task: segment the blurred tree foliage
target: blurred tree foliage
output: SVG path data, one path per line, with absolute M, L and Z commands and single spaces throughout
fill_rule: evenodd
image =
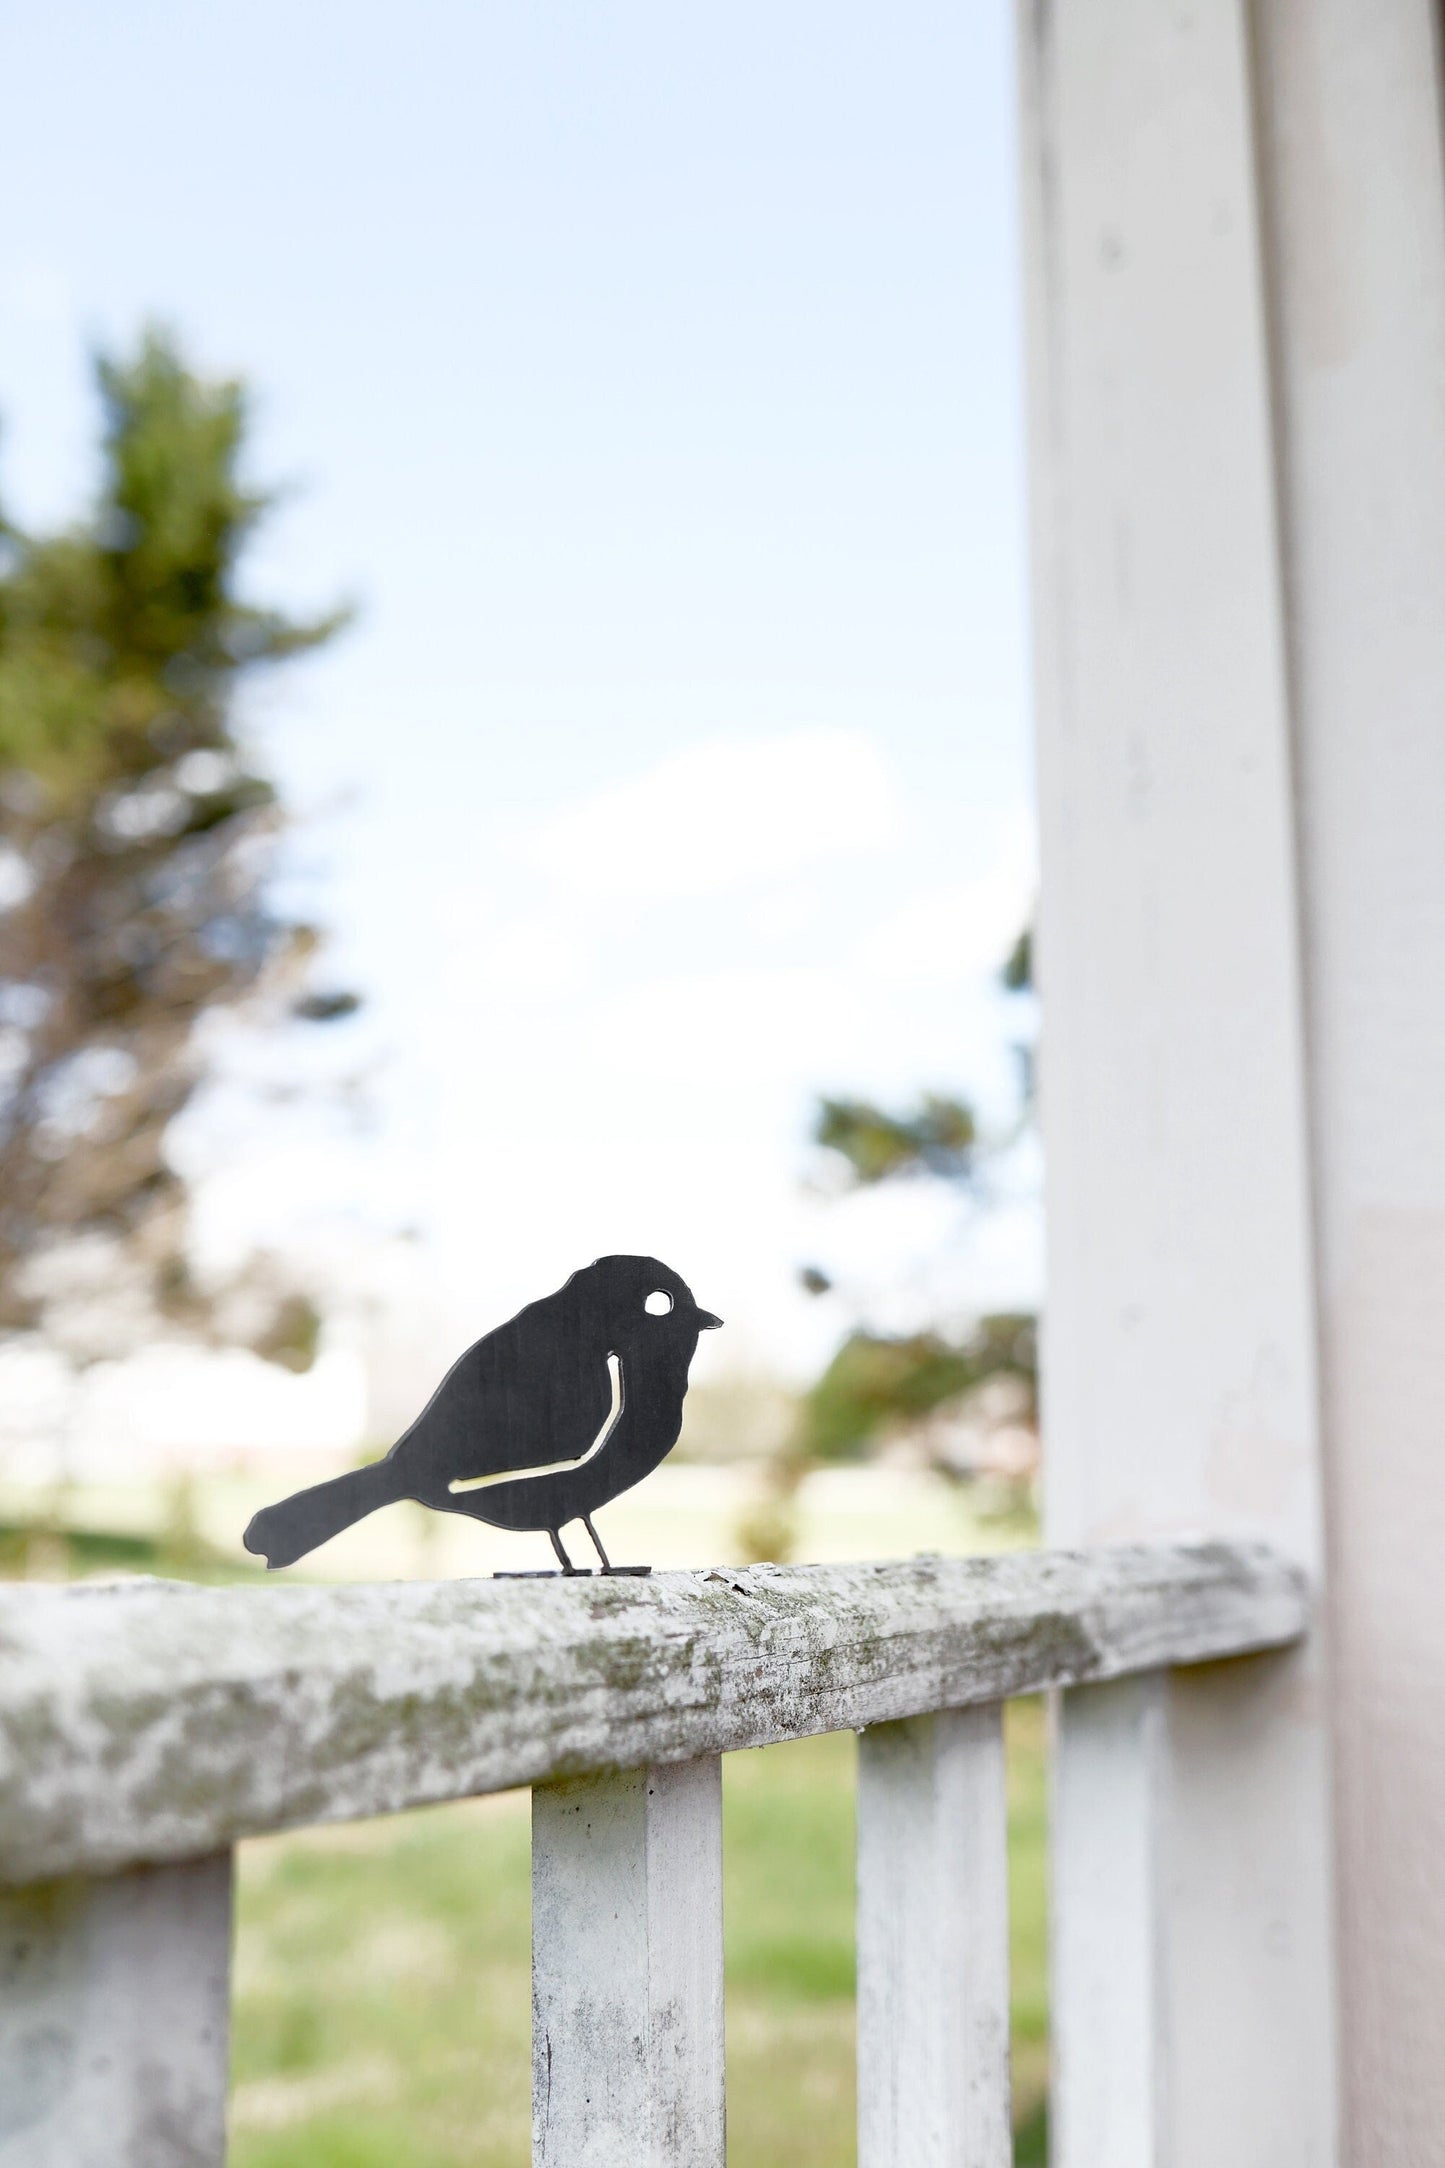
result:
M 814 1142 L 842 1156 L 854 1186 L 873 1184 L 905 1174 L 925 1172 L 956 1181 L 971 1178 L 978 1141 L 974 1112 L 960 1100 L 926 1094 L 916 1111 L 906 1116 L 890 1115 L 867 1101 L 821 1099 L 814 1125 Z
M 985 1315 L 966 1335 L 950 1336 L 936 1330 L 889 1336 L 862 1327 L 849 1334 L 802 1404 L 796 1450 L 807 1461 L 859 1458 L 882 1433 L 914 1424 L 975 1392 L 993 1377 L 1015 1378 L 1025 1390 L 1024 1419 L 1036 1421 L 1037 1321 L 1031 1315 Z M 838 1156 L 845 1189 L 855 1190 L 902 1179 L 928 1177 L 972 1189 L 992 1148 L 981 1136 L 974 1110 L 961 1099 L 926 1094 L 912 1111 L 893 1114 L 866 1101 L 825 1098 L 819 1101 L 813 1129 L 814 1142 Z M 1033 991 L 1032 929 L 1024 928 L 1000 972 L 1000 983 L 1012 993 Z M 1031 1113 L 1033 1080 L 1028 1048 L 1020 1048 L 1023 1120 Z M 814 1265 L 801 1274 L 808 1291 L 825 1294 L 831 1281 Z
M 1032 926 L 1027 926 L 1020 932 L 999 976 L 1002 984 L 1008 992 L 1032 992 L 1034 985 L 1034 966 L 1033 962 L 1034 934 Z
M 951 1403 L 961 1401 L 987 1381 L 1000 1376 L 1015 1378 L 1027 1388 L 1031 1410 L 1036 1378 L 1036 1317 L 1026 1313 L 1001 1313 L 984 1316 L 970 1334 L 953 1340 L 934 1330 L 894 1336 L 859 1329 L 848 1336 L 804 1401 L 802 1446 L 810 1459 L 832 1462 L 861 1458 L 882 1430 L 916 1423 Z
M 309 1300 L 260 1263 L 223 1286 L 198 1284 L 187 1248 L 187 1186 L 166 1152 L 167 1132 L 209 1073 L 203 1023 L 220 1013 L 246 1011 L 326 1021 L 356 1006 L 351 996 L 309 992 L 305 980 L 319 937 L 269 901 L 269 852 L 281 821 L 276 792 L 237 734 L 237 694 L 270 666 L 319 647 L 340 629 L 342 613 L 302 622 L 242 600 L 237 582 L 243 550 L 274 500 L 242 483 L 248 404 L 241 383 L 202 381 L 163 332 L 149 331 L 131 358 L 97 363 L 104 427 L 100 489 L 89 516 L 63 532 L 33 536 L 0 519 L 0 1330 L 43 1329 L 78 1364 L 130 1348 L 150 1329 L 249 1346 L 297 1370 L 313 1357 L 318 1321 Z
M 1037 1426 L 1037 1317 L 1026 1313 L 999 1313 L 981 1317 L 966 1332 L 950 1333 L 938 1327 L 893 1335 L 861 1325 L 848 1333 L 820 1377 L 801 1399 L 791 1434 L 768 1461 L 766 1479 L 740 1519 L 737 1534 L 741 1550 L 757 1560 L 790 1557 L 797 1536 L 797 1490 L 811 1467 L 860 1459 L 892 1433 L 925 1430 L 931 1418 L 959 1411 L 995 1381 L 1010 1380 L 1016 1389 L 1008 1415 L 1013 1425 Z M 824 1097 L 817 1103 L 812 1140 L 833 1156 L 837 1190 L 846 1193 L 908 1179 L 940 1180 L 976 1193 L 990 1155 L 1015 1139 L 986 1139 L 971 1106 L 956 1097 L 926 1093 L 912 1110 L 895 1113 L 862 1099 Z M 1033 990 L 1032 930 L 1023 930 L 998 976 L 1006 991 L 1024 994 Z M 1032 1117 L 1034 1075 L 1031 1047 L 1017 1046 L 1020 1068 L 1020 1130 Z M 806 1291 L 822 1297 L 832 1290 L 831 1276 L 813 1263 L 798 1274 Z M 950 1475 L 961 1472 L 950 1458 L 938 1462 Z

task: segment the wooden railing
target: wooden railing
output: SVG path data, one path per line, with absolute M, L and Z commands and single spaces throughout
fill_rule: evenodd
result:
M 1257 1547 L 1201 1545 L 855 1566 L 749 1569 L 631 1579 L 211 1590 L 152 1582 L 0 1594 L 0 2168 L 213 2168 L 224 2159 L 232 1845 L 241 1837 L 524 1785 L 533 1786 L 534 2159 L 548 2168 L 722 2168 L 724 2115 L 720 1754 L 842 1728 L 858 1730 L 858 2080 L 860 2168 L 1003 2168 L 1010 2157 L 1002 1700 L 1059 1687 L 1079 1748 L 1066 1758 L 1055 1840 L 1072 1863 L 1059 1890 L 1083 1915 L 1129 1899 L 1129 1792 L 1144 1780 L 1153 1682 L 1170 1667 L 1284 1647 L 1305 1631 L 1307 1596 L 1296 1570 Z M 1079 1935 L 1100 1934 L 1058 1920 L 1067 1992 L 1098 1993 Z

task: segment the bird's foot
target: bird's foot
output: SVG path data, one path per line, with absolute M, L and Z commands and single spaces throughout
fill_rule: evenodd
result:
M 649 1565 L 622 1565 L 610 1564 L 600 1569 L 600 1577 L 649 1577 L 654 1569 Z

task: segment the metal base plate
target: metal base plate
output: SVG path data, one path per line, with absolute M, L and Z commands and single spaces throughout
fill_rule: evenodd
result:
M 578 1568 L 565 1575 L 561 1569 L 534 1569 L 493 1572 L 492 1578 L 505 1579 L 607 1577 L 649 1577 L 653 1570 L 650 1565 L 615 1565 L 605 1569 Z

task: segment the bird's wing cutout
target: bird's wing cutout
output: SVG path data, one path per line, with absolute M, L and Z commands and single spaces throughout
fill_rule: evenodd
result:
M 476 1343 L 454 1363 L 415 1422 L 391 1450 L 405 1466 L 416 1497 L 445 1497 L 448 1482 L 536 1471 L 589 1450 L 608 1417 L 611 1392 L 605 1353 L 585 1350 L 537 1305 Z
M 454 1495 L 475 1492 L 491 1486 L 572 1471 L 585 1465 L 601 1451 L 614 1431 L 623 1412 L 625 1395 L 620 1357 L 613 1353 L 606 1357 L 612 1396 L 609 1411 L 596 1436 L 585 1452 L 575 1458 L 516 1470 L 505 1470 L 449 1481 L 447 1488 Z

